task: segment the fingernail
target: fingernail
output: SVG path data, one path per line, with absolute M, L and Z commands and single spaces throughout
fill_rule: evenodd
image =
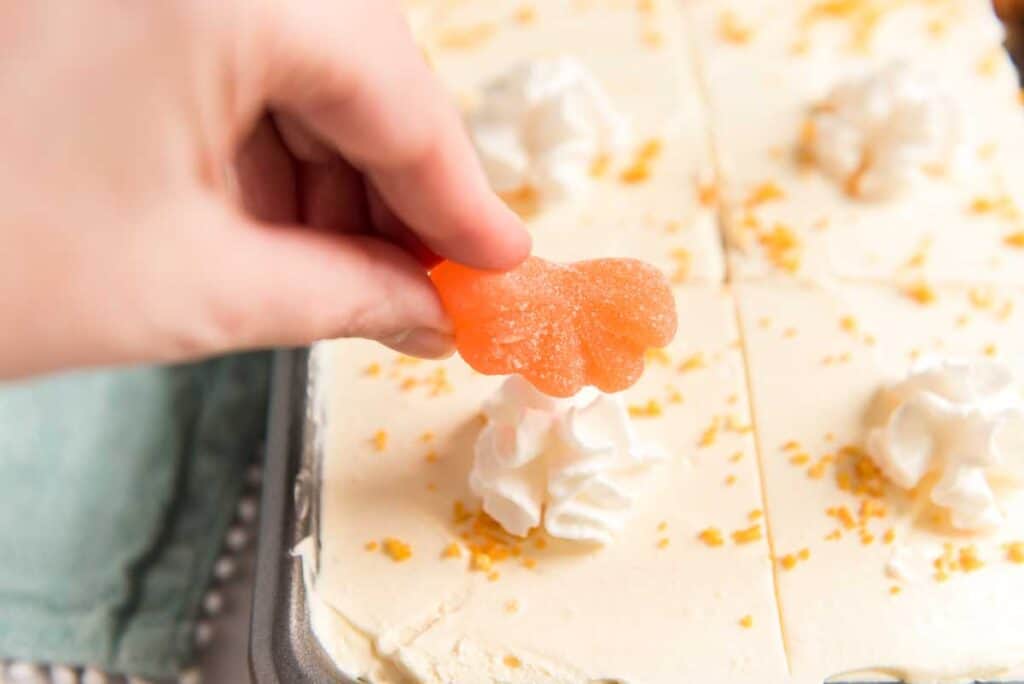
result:
M 400 352 L 413 356 L 434 359 L 446 358 L 454 352 L 454 339 L 452 335 L 428 328 L 414 328 L 380 340 L 382 343 Z

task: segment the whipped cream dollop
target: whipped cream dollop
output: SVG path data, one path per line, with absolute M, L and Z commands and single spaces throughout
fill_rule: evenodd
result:
M 590 168 L 601 155 L 613 155 L 625 145 L 628 137 L 628 125 L 615 111 L 608 96 L 593 75 L 576 59 L 564 57 L 559 59 L 529 61 L 513 68 L 484 87 L 479 105 L 469 116 L 469 128 L 479 156 L 493 188 L 499 192 L 514 192 L 529 187 L 545 200 L 561 199 L 583 192 L 590 183 Z
M 999 526 L 1003 520 L 993 483 L 1020 486 L 1024 467 L 1024 405 L 1013 372 L 1005 364 L 992 360 L 942 359 L 924 362 L 911 371 L 906 379 L 884 389 L 877 398 L 876 424 L 869 432 L 867 446 L 872 459 L 892 482 L 906 489 L 915 488 L 928 474 L 937 473 L 938 479 L 929 494 L 933 504 L 950 512 L 953 526 L 964 531 L 981 531 Z
M 884 199 L 903 193 L 926 174 L 952 173 L 963 163 L 967 149 L 964 119 L 958 102 L 940 89 L 937 82 L 902 63 L 894 63 L 867 75 L 842 82 L 813 110 L 804 141 L 808 153 L 825 172 L 840 182 L 851 195 L 866 199 Z
M 476 441 L 469 487 L 483 501 L 483 510 L 512 534 L 522 536 L 541 524 L 550 535 L 559 538 L 607 544 L 624 525 L 651 465 L 666 458 L 662 449 L 640 443 L 631 426 L 628 412 L 619 395 L 607 395 L 589 387 L 567 399 L 556 399 L 541 393 L 520 376 L 510 376 L 483 408 L 488 421 Z

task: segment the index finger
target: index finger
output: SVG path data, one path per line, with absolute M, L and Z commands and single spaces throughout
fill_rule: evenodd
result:
M 503 269 L 514 267 L 530 253 L 530 238 L 518 217 L 491 190 L 457 112 L 435 75 L 428 69 L 396 4 L 379 0 L 364 0 L 357 2 L 335 3 L 299 2 L 276 5 L 270 30 L 279 38 L 271 42 L 278 50 L 270 55 L 270 95 L 275 104 L 294 114 L 366 174 L 392 211 L 438 255 L 476 268 Z

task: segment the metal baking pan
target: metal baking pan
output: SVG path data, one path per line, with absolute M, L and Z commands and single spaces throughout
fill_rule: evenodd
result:
M 250 633 L 249 664 L 254 684 L 358 684 L 338 670 L 311 631 L 300 560 L 291 553 L 300 540 L 312 535 L 316 539 L 316 516 L 318 456 L 313 431 L 310 373 L 311 352 L 307 349 L 279 351 L 275 353 L 272 378 L 258 552 Z
M 338 670 L 311 631 L 301 564 L 291 552 L 300 541 L 310 536 L 316 539 L 318 490 L 319 454 L 315 431 L 317 405 L 312 399 L 316 390 L 315 384 L 311 382 L 316 355 L 304 348 L 275 353 L 261 514 L 260 534 L 250 635 L 250 669 L 254 684 L 360 684 Z

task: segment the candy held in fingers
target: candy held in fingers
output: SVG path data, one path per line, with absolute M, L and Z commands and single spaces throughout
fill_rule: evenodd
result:
M 637 260 L 608 258 L 559 265 L 533 256 L 511 272 L 480 271 L 445 261 L 429 274 L 454 325 L 456 348 L 467 363 L 479 372 L 490 375 L 520 374 L 545 394 L 557 397 L 569 397 L 588 384 L 606 392 L 617 392 L 632 386 L 643 372 L 645 350 L 667 345 L 675 335 L 677 324 L 675 302 L 666 278 L 658 269 Z

